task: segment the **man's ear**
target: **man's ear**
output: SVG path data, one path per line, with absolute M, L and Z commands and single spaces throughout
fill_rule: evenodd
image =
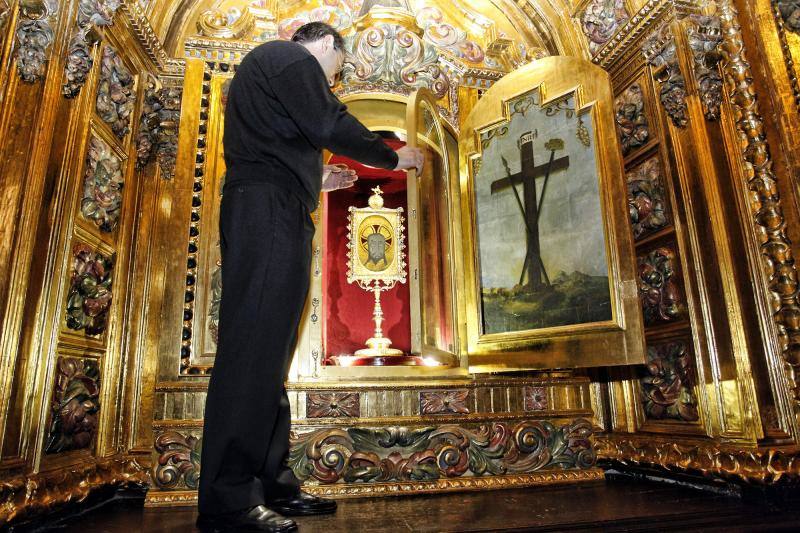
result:
M 331 35 L 325 35 L 323 38 L 324 50 L 326 51 L 331 48 L 333 48 L 334 42 L 334 37 Z

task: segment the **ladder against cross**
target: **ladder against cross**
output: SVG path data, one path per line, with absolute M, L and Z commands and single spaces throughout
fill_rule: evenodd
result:
M 539 290 L 551 284 L 542 261 L 539 234 L 539 217 L 550 175 L 554 171 L 563 170 L 569 168 L 569 155 L 555 159 L 555 152 L 564 149 L 563 139 L 552 139 L 545 144 L 545 148 L 551 152 L 548 163 L 536 166 L 534 158 L 533 142 L 538 137 L 538 131 L 524 133 L 520 138 L 518 144 L 520 152 L 521 172 L 511 174 L 506 158 L 501 156 L 508 177 L 494 181 L 491 185 L 491 195 L 511 187 L 513 191 L 526 227 L 526 254 L 519 282 L 521 286 L 526 276 L 529 288 L 533 291 Z M 544 177 L 541 194 L 537 199 L 536 180 L 540 177 Z M 521 183 L 523 188 L 523 193 L 521 199 L 516 186 Z

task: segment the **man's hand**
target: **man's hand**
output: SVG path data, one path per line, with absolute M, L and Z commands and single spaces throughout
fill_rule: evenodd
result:
M 343 165 L 324 165 L 323 169 L 322 184 L 322 192 L 329 192 L 345 188 L 351 187 L 358 178 L 355 171 Z
M 398 163 L 394 170 L 400 170 L 416 168 L 418 174 L 422 171 L 424 160 L 422 149 L 405 146 L 396 151 L 398 158 Z

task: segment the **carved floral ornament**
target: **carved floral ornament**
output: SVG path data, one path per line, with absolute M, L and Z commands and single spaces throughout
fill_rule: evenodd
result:
M 174 176 L 177 152 L 178 138 L 182 92 L 182 88 L 178 86 L 163 87 L 156 79 L 151 77 L 146 88 L 136 141 L 137 154 L 136 169 L 142 169 L 151 161 L 154 151 L 163 177 L 169 180 Z
M 51 26 L 51 21 L 58 12 L 58 0 L 22 0 L 20 4 L 20 17 L 16 31 L 18 45 L 16 54 L 17 70 L 20 77 L 24 82 L 33 83 L 41 80 L 45 75 L 48 51 L 54 39 L 54 32 Z
M 46 453 L 57 453 L 77 449 L 88 448 L 93 441 L 97 431 L 100 406 L 99 400 L 100 388 L 100 370 L 97 362 L 92 359 L 62 358 L 58 359 L 52 403 L 52 418 L 48 440 L 45 449 Z
M 98 137 L 91 136 L 84 179 L 83 196 L 81 203 L 81 212 L 85 218 L 94 222 L 101 231 L 110 233 L 115 229 L 119 219 L 123 193 L 124 177 L 121 159 L 117 156 L 109 145 Z
M 647 375 L 640 379 L 642 390 L 642 402 L 646 416 L 653 420 L 673 419 L 686 422 L 696 422 L 699 418 L 696 399 L 694 394 L 695 378 L 695 366 L 694 359 L 687 343 L 682 341 L 671 342 L 648 346 L 646 371 Z
M 680 69 L 676 43 L 668 25 L 664 25 L 650 37 L 646 40 L 643 46 L 643 53 L 648 62 L 653 68 L 653 74 L 660 86 L 659 98 L 664 109 L 674 125 L 681 128 L 685 127 L 688 123 L 688 106 L 686 100 L 687 92 L 685 79 Z
M 591 0 L 580 17 L 581 27 L 589 42 L 590 51 L 594 54 L 610 40 L 619 28 L 627 22 L 629 17 L 624 5 L 624 0 Z
M 691 15 L 688 19 L 688 41 L 694 60 L 694 71 L 699 93 L 705 116 L 709 120 L 718 120 L 722 99 L 723 80 L 718 65 L 721 56 L 718 49 L 722 39 L 720 21 L 718 17 Z
M 100 335 L 106 330 L 108 315 L 113 296 L 112 289 L 114 259 L 94 250 L 86 244 L 77 244 L 73 250 L 73 268 L 70 281 L 70 288 L 66 308 L 66 325 L 70 330 L 83 331 L 88 335 Z
M 96 105 L 96 110 L 101 119 L 109 125 L 116 136 L 123 139 L 129 131 L 129 126 L 135 103 L 134 85 L 135 79 L 113 47 L 106 46 L 103 52 L 101 74 L 97 92 Z
M 81 0 L 79 4 L 76 26 L 69 47 L 69 51 L 64 74 L 65 82 L 62 88 L 62 95 L 67 98 L 73 98 L 77 96 L 85 82 L 93 64 L 90 47 L 94 41 L 91 37 L 94 27 L 111 26 L 114 15 L 120 4 L 120 0 Z

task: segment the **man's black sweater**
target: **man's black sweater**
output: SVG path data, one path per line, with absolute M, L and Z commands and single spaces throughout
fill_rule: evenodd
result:
M 226 182 L 266 181 L 291 190 L 313 211 L 317 206 L 321 185 L 323 148 L 371 166 L 389 169 L 396 168 L 398 155 L 382 141 L 380 136 L 370 131 L 348 112 L 346 108 L 330 90 L 324 73 L 316 58 L 301 44 L 285 41 L 273 41 L 259 46 L 247 54 L 238 68 L 230 86 L 225 115 L 224 140 L 224 155 L 228 171 Z

